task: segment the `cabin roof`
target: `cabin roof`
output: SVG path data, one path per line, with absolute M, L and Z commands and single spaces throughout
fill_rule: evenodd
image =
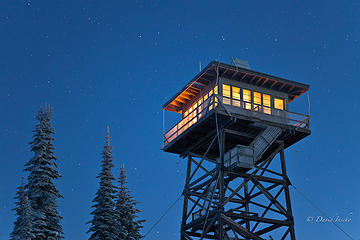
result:
M 258 72 L 248 69 L 216 61 L 212 61 L 200 72 L 183 88 L 178 92 L 167 102 L 163 105 L 163 109 L 175 112 L 181 112 L 182 108 L 190 102 L 206 87 L 215 81 L 217 77 L 217 69 L 218 67 L 219 77 L 230 79 L 240 82 L 242 82 L 265 88 L 285 93 L 289 95 L 289 101 L 292 101 L 302 94 L 309 90 L 310 86 L 308 85 L 263 73 Z

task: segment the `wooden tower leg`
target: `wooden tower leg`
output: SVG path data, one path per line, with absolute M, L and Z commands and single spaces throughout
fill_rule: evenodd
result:
M 284 152 L 284 148 L 283 146 L 280 152 L 281 165 L 284 182 L 283 186 L 284 188 L 285 196 L 286 200 L 287 212 L 290 223 L 289 231 L 290 233 L 291 240 L 295 240 L 294 217 L 293 219 L 292 210 L 290 196 L 289 188 L 289 184 L 290 184 L 288 179 L 286 167 L 285 156 Z
M 185 232 L 183 228 L 186 222 L 186 220 L 188 209 L 188 201 L 189 201 L 187 192 L 189 183 L 189 180 L 191 172 L 191 167 L 192 161 L 191 156 L 188 156 L 187 167 L 186 177 L 186 181 L 185 190 L 183 196 L 184 196 L 183 211 L 182 221 L 180 233 L 181 237 L 181 240 L 185 240 L 188 238 L 185 238 Z
M 224 207 L 222 204 L 225 199 L 224 177 L 224 159 L 225 139 L 225 132 L 221 129 L 220 136 L 220 159 L 219 157 L 220 162 L 217 165 L 218 170 L 220 175 L 219 176 L 219 203 L 218 216 L 222 215 L 224 211 Z M 223 221 L 221 217 L 219 217 L 218 220 L 218 238 L 219 240 L 223 240 L 224 236 Z

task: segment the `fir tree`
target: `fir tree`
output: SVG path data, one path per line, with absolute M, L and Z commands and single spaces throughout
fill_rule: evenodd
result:
M 30 159 L 30 161 L 25 164 L 26 168 L 25 171 L 29 172 L 27 188 L 29 200 L 33 211 L 33 226 L 34 240 L 58 240 L 62 238 L 63 232 L 60 222 L 62 218 L 58 212 L 57 199 L 62 197 L 53 182 L 53 180 L 61 177 L 57 170 L 56 158 L 53 152 L 54 148 L 53 143 L 54 139 L 52 136 L 55 132 L 51 124 L 52 110 L 49 106 L 45 106 L 44 110 L 41 106 L 36 118 L 39 122 L 35 127 L 33 140 L 31 143 L 31 150 L 34 154 L 34 157 Z
M 133 199 L 128 190 L 126 186 L 127 180 L 126 182 L 126 177 L 125 168 L 122 164 L 120 175 L 119 182 L 120 187 L 117 195 L 116 204 L 115 211 L 116 209 L 117 224 L 118 226 L 125 227 L 124 236 L 120 236 L 117 240 L 137 240 L 143 237 L 140 233 L 144 220 L 137 220 L 137 215 L 140 211 L 136 207 L 137 202 Z
M 13 231 L 10 236 L 10 240 L 29 240 L 33 239 L 34 235 L 32 232 L 32 211 L 28 198 L 27 193 L 25 189 L 24 178 L 22 180 L 22 184 L 17 188 L 18 190 L 15 197 L 17 206 L 14 210 L 16 211 L 17 219 L 14 224 L 14 228 Z
M 101 164 L 101 170 L 99 175 L 96 177 L 100 179 L 100 185 L 95 197 L 93 201 L 95 204 L 91 207 L 95 208 L 91 214 L 93 215 L 93 219 L 87 223 L 92 225 L 87 233 L 91 233 L 90 240 L 115 240 L 119 234 L 124 229 L 117 228 L 115 220 L 114 200 L 116 191 L 116 188 L 113 184 L 114 179 L 112 172 L 113 165 L 112 148 L 110 145 L 109 127 L 107 127 L 106 144 L 102 153 L 103 157 Z

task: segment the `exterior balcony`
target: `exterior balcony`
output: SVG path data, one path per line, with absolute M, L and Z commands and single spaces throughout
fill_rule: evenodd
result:
M 310 116 L 305 114 L 297 113 L 279 109 L 272 107 L 267 107 L 253 102 L 241 101 L 216 94 L 215 91 L 210 91 L 212 94 L 203 98 L 197 105 L 188 112 L 186 116 L 168 131 L 164 134 L 164 151 L 181 154 L 190 152 L 201 155 L 207 150 L 203 149 L 199 151 L 192 146 L 208 135 L 211 137 L 208 140 L 216 133 L 211 134 L 210 129 L 215 129 L 220 125 L 224 126 L 235 131 L 241 132 L 243 136 L 239 137 L 237 142 L 245 145 L 250 143 L 267 125 L 279 126 L 285 130 L 280 138 L 284 141 L 286 147 L 293 144 L 310 134 Z M 208 155 L 214 158 L 218 155 L 215 149 L 210 150 Z M 230 120 L 231 123 L 225 123 Z

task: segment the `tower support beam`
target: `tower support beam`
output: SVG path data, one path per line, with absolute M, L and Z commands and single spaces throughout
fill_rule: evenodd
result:
M 290 200 L 289 183 L 286 171 L 284 145 L 280 140 L 275 142 L 271 152 L 267 152 L 267 156 L 263 161 L 257 162 L 253 169 L 242 169 L 225 167 L 226 134 L 234 134 L 234 132 L 229 132 L 224 129 L 220 129 L 218 138 L 220 150 L 220 157 L 209 162 L 204 157 L 199 161 L 192 155 L 188 155 L 186 178 L 186 184 L 184 190 L 184 199 L 183 218 L 181 228 L 181 240 L 200 239 L 217 239 L 221 240 L 236 239 L 255 239 L 260 240 L 267 239 L 266 234 L 273 234 L 278 231 L 279 239 L 288 239 L 295 240 L 294 224 Z M 274 169 L 271 164 L 276 159 L 280 159 L 280 169 Z M 215 141 L 211 141 L 209 145 L 214 145 Z M 281 157 L 276 158 L 277 154 Z

